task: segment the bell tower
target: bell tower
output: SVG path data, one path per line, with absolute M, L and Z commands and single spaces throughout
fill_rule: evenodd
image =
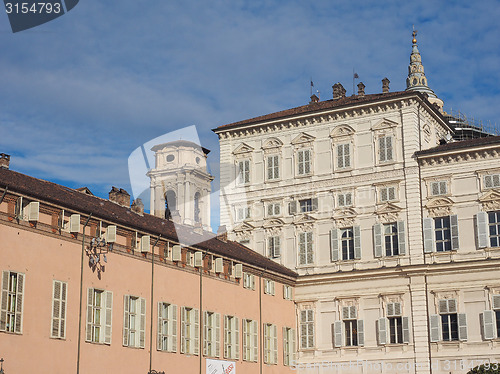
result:
M 184 140 L 179 140 L 157 145 L 151 149 L 155 154 L 155 168 L 149 171 L 151 200 L 150 211 L 152 215 L 172 220 L 177 223 L 199 227 L 211 232 L 210 221 L 210 204 L 211 182 L 213 178 L 207 171 L 207 156 L 210 151 L 192 142 Z

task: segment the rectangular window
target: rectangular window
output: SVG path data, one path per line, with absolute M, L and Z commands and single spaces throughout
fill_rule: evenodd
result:
M 247 273 L 245 272 L 243 275 L 243 287 L 249 289 L 255 290 L 255 277 L 253 274 Z
M 283 327 L 283 350 L 284 356 L 283 365 L 288 366 L 295 365 L 295 360 L 296 362 L 295 355 L 296 348 L 295 339 L 295 330 L 287 327 Z
M 140 297 L 125 295 L 124 298 L 124 318 L 123 341 L 124 346 L 140 348 L 145 348 L 145 335 L 146 313 L 146 300 Z
M 188 354 L 198 355 L 199 351 L 199 318 L 198 309 L 187 307 L 181 307 L 181 353 Z
M 158 302 L 158 340 L 157 349 L 162 351 L 173 352 L 177 352 L 177 306 L 175 305 L 163 302 Z
M 350 145 L 351 144 L 347 143 L 345 144 L 341 144 L 337 145 L 337 167 L 340 169 L 344 168 L 348 168 L 351 166 L 350 151 Z
M 280 247 L 280 237 L 278 236 L 273 236 L 268 238 L 268 256 L 271 258 L 276 258 L 280 257 L 281 248 Z
M 380 201 L 383 202 L 395 201 L 396 199 L 396 188 L 393 186 L 389 187 L 382 187 L 380 190 Z
M 65 339 L 66 315 L 66 307 L 67 287 L 67 283 L 62 281 L 54 280 L 53 283 L 52 311 L 52 315 L 51 322 L 52 320 L 51 331 L 51 337 L 54 338 Z
M 342 308 L 342 317 L 344 324 L 344 330 L 345 334 L 344 345 L 347 346 L 358 346 L 358 324 L 356 318 L 357 311 L 355 306 L 348 306 Z
M 341 237 L 342 260 L 350 260 L 355 259 L 354 238 L 353 228 L 351 227 L 349 228 L 340 229 Z
M 390 342 L 392 344 L 398 344 L 403 343 L 403 332 L 402 317 L 390 317 L 388 318 L 389 322 Z
M 488 212 L 488 229 L 490 241 L 490 246 L 493 247 L 500 247 L 500 211 L 496 211 L 492 212 Z
M 467 341 L 467 321 L 466 314 L 457 312 L 457 299 L 442 299 L 438 301 L 438 308 L 439 314 L 430 316 L 430 338 L 431 342 L 442 341 Z
M 300 313 L 300 333 L 301 349 L 307 349 L 314 348 L 314 317 L 313 310 L 309 309 L 307 310 L 302 310 Z
M 458 340 L 458 322 L 457 313 L 451 314 L 441 314 L 442 333 L 443 339 L 445 341 L 454 341 Z
M 203 337 L 204 349 L 204 355 L 210 357 L 220 357 L 220 314 L 212 312 L 204 311 L 204 333 Z
M 298 175 L 306 175 L 311 174 L 311 151 L 309 150 L 299 150 L 297 154 L 298 156 Z
M 98 289 L 88 288 L 87 309 L 86 336 L 86 341 L 89 342 L 111 344 L 112 320 L 112 307 L 113 295 L 111 291 L 106 291 Z
M 447 195 L 448 191 L 447 190 L 447 182 L 445 181 L 433 181 L 435 182 L 431 182 L 431 196 Z
M 312 199 L 302 199 L 304 200 L 299 200 L 299 202 L 300 212 L 304 213 L 313 211 L 313 203 Z
M 2 282 L 1 308 L 0 317 L 0 331 L 12 332 L 22 334 L 24 284 L 25 274 L 7 271 L 3 271 Z
M 237 317 L 233 316 L 226 315 L 224 318 L 224 358 L 239 360 L 239 322 Z
M 276 325 L 272 324 L 265 323 L 263 327 L 264 327 L 264 364 L 272 364 L 276 365 L 278 360 L 277 359 L 277 329 Z
M 267 179 L 270 180 L 274 180 L 279 179 L 279 156 L 277 155 L 267 156 Z
M 314 260 L 313 249 L 313 232 L 305 232 L 299 234 L 299 265 L 306 265 L 313 264 Z
M 348 207 L 352 206 L 353 202 L 352 201 L 352 193 L 348 192 L 346 193 L 339 193 L 337 197 L 337 203 L 338 207 Z
M 267 215 L 270 217 L 275 216 L 279 216 L 281 213 L 281 207 L 280 203 L 269 203 L 267 206 Z
M 484 188 L 496 188 L 500 187 L 500 174 L 493 174 L 491 175 L 485 175 L 484 178 Z
M 434 219 L 435 229 L 435 238 L 436 250 L 437 252 L 450 251 L 451 249 L 451 232 L 450 219 L 449 215 L 444 217 L 439 217 Z
M 273 280 L 265 279 L 264 280 L 264 292 L 265 294 L 274 295 L 275 293 L 275 283 Z
M 238 173 L 237 180 L 239 185 L 242 185 L 250 183 L 250 161 L 248 160 L 243 160 L 238 162 Z
M 258 325 L 257 321 L 247 319 L 243 319 L 243 361 L 257 362 L 258 358 Z
M 292 293 L 292 287 L 288 285 L 283 285 L 283 298 L 287 300 L 291 300 L 293 296 Z
M 398 229 L 397 223 L 391 223 L 389 224 L 383 224 L 384 235 L 384 239 L 385 251 L 386 256 L 394 256 L 399 255 Z
M 237 207 L 236 210 L 236 221 L 239 222 L 243 221 L 250 218 L 250 207 Z
M 384 136 L 379 138 L 379 161 L 382 162 L 392 161 L 393 159 L 393 152 L 392 137 L 390 136 Z

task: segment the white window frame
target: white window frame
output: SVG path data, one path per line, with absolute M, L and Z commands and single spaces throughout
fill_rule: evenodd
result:
M 286 300 L 292 300 L 293 298 L 293 290 L 291 286 L 287 285 L 283 285 L 283 298 Z
M 281 214 L 281 203 L 276 202 L 272 202 L 267 205 L 267 207 L 266 212 L 268 217 L 273 217 L 280 216 Z
M 394 161 L 394 137 L 391 135 L 383 135 L 378 138 L 378 157 L 379 163 L 386 163 Z
M 287 327 L 283 327 L 283 366 L 291 366 L 295 365 L 296 361 L 296 336 L 295 329 Z
M 382 186 L 381 188 L 380 186 L 379 200 L 381 203 L 397 201 L 398 200 L 397 195 L 397 190 L 396 186 Z
M 199 355 L 199 313 L 198 309 L 189 307 L 184 307 L 184 305 L 181 309 L 181 347 L 180 351 L 182 354 L 186 354 Z
M 255 290 L 255 275 L 250 273 L 244 272 L 243 275 L 243 287 L 247 289 Z
M 278 356 L 277 352 L 278 348 L 277 339 L 277 326 L 274 324 L 264 323 L 263 327 L 264 333 L 263 339 L 264 351 L 264 363 L 271 365 L 277 365 L 278 361 Z
M 161 351 L 170 352 L 177 352 L 177 305 L 164 302 L 158 302 L 158 317 L 157 346 L 157 350 Z
M 297 175 L 300 176 L 304 176 L 311 175 L 312 173 L 312 150 L 307 148 L 308 149 L 299 149 L 297 152 Z
M 233 316 L 229 315 L 224 315 L 224 358 L 229 359 L 238 360 L 240 356 L 239 347 L 239 321 L 238 317 Z
M 88 342 L 111 345 L 112 327 L 112 313 L 113 295 L 112 291 L 102 290 L 103 289 L 88 288 L 87 293 L 87 309 L 86 332 L 86 341 Z
M 250 159 L 246 159 L 242 160 L 239 160 L 237 164 L 237 185 L 241 185 L 240 186 L 249 184 L 251 180 L 251 172 Z
M 243 361 L 254 362 L 258 362 L 258 322 L 254 320 L 246 319 L 242 319 L 243 343 L 242 345 L 243 353 L 242 357 Z
M 337 164 L 336 162 L 337 169 L 342 170 L 348 169 L 352 168 L 351 155 L 351 143 L 347 142 L 348 143 L 341 143 L 336 145 L 336 150 Z
M 468 336 L 467 327 L 467 317 L 465 313 L 458 313 L 458 300 L 453 298 L 448 299 L 442 299 L 438 300 L 438 314 L 434 314 L 430 315 L 430 342 L 447 341 L 466 341 Z M 456 316 L 457 332 L 457 336 L 455 339 L 452 335 L 451 324 L 451 316 Z M 444 319 L 447 319 L 448 325 L 448 332 L 449 338 L 445 340 L 444 337 L 444 332 L 446 327 L 442 323 Z
M 280 156 L 277 154 L 271 154 L 266 157 L 266 178 L 268 181 L 272 181 L 279 180 L 280 178 Z
M 268 257 L 273 258 L 279 258 L 281 255 L 281 237 L 277 235 L 276 236 L 272 236 L 268 237 L 267 243 L 268 245 Z
M 364 321 L 361 319 L 357 319 L 357 307 L 352 305 L 350 306 L 343 306 L 341 309 L 341 319 L 334 322 L 334 345 L 336 348 L 345 346 L 350 347 L 357 347 L 364 346 Z M 356 335 L 354 335 L 354 330 L 356 330 Z
M 131 295 L 124 295 L 124 314 L 123 337 L 123 346 L 138 348 L 145 348 L 145 339 L 146 317 L 146 302 L 145 298 Z
M 209 311 L 204 311 L 204 322 L 203 320 L 204 329 L 203 340 L 204 356 L 209 357 L 220 358 L 220 315 L 221 314 Z
M 314 244 L 313 231 L 307 232 L 300 232 L 298 235 L 298 245 L 299 249 L 298 252 L 299 258 L 299 262 L 298 260 L 299 265 L 310 265 L 314 264 Z
M 315 338 L 314 313 L 314 309 L 305 309 L 300 311 L 300 347 L 302 350 L 313 349 L 315 346 L 314 342 Z
M 66 339 L 66 322 L 67 300 L 67 282 L 57 280 L 53 280 L 52 299 L 52 305 L 51 328 L 50 337 L 57 339 Z
M 447 253 L 459 249 L 459 227 L 457 214 L 448 216 L 429 218 L 424 218 L 423 223 L 424 245 L 424 252 L 427 253 L 435 252 L 442 253 Z M 445 218 L 449 218 L 450 225 L 447 227 L 436 228 L 436 224 L 437 220 L 441 220 L 443 223 Z M 448 230 L 450 231 L 450 240 L 444 239 L 437 240 L 438 231 L 442 233 Z M 444 243 L 440 248 L 444 247 L 444 250 L 438 250 L 438 244 Z M 451 249 L 446 249 L 448 241 Z
M 268 279 L 264 279 L 264 293 L 270 295 L 275 295 L 275 281 Z
M 2 271 L 2 290 L 1 299 L 0 322 L 0 331 L 8 332 L 18 334 L 22 334 L 23 322 L 24 293 L 25 275 L 24 273 L 9 271 Z
M 235 221 L 238 222 L 242 222 L 248 219 L 250 219 L 251 215 L 250 208 L 249 206 L 239 206 L 235 207 L 235 217 L 236 217 Z

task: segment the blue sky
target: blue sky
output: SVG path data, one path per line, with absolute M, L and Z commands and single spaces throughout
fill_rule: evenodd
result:
M 331 85 L 341 81 L 350 96 L 352 89 L 352 72 L 354 68 L 366 86 L 366 93 L 381 92 L 381 79 L 388 76 L 392 91 L 404 89 L 411 46 L 412 24 L 419 30 L 418 43 L 430 86 L 445 103 L 445 109 L 460 110 L 486 122 L 500 122 L 500 1 L 377 1 L 228 1 L 152 1 L 130 0 L 110 1 L 82 0 L 71 12 L 51 22 L 13 35 L 6 14 L 0 17 L 0 152 L 12 154 L 11 169 L 74 187 L 87 186 L 97 195 L 106 197 L 112 185 L 129 189 L 127 157 L 137 147 L 153 138 L 186 126 L 196 125 L 203 146 L 212 150 L 209 161 L 216 164 L 219 156 L 217 136 L 210 129 L 224 124 L 305 104 L 309 101 L 311 77 L 323 100 L 331 98 Z

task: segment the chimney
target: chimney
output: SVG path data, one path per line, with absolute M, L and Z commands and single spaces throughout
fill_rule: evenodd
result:
M 319 102 L 319 99 L 317 95 L 313 94 L 310 98 L 312 100 L 308 103 L 310 104 L 314 103 Z
M 130 207 L 130 196 L 127 191 L 121 188 L 119 190 L 118 188 L 113 186 L 110 192 L 109 193 L 109 200 L 118 204 L 119 205 L 126 207 Z
M 389 84 L 390 82 L 388 78 L 386 76 L 382 81 L 382 92 L 385 93 L 389 93 Z
M 360 97 L 364 97 L 365 95 L 365 84 L 364 86 L 363 82 L 359 82 L 361 83 L 358 83 L 357 88 L 358 86 L 358 96 Z
M 345 98 L 346 95 L 346 91 L 342 85 L 343 84 L 337 83 L 332 86 L 333 92 L 333 99 L 336 100 L 343 98 Z
M 139 198 L 136 199 L 132 201 L 131 210 L 136 213 L 142 216 L 144 213 L 144 205 L 141 199 Z
M 10 155 L 4 153 L 0 153 L 0 169 L 9 169 L 10 159 Z
M 221 226 L 220 225 L 217 231 L 217 235 L 216 237 L 218 240 L 226 243 L 227 241 L 227 233 L 226 226 L 224 225 Z

